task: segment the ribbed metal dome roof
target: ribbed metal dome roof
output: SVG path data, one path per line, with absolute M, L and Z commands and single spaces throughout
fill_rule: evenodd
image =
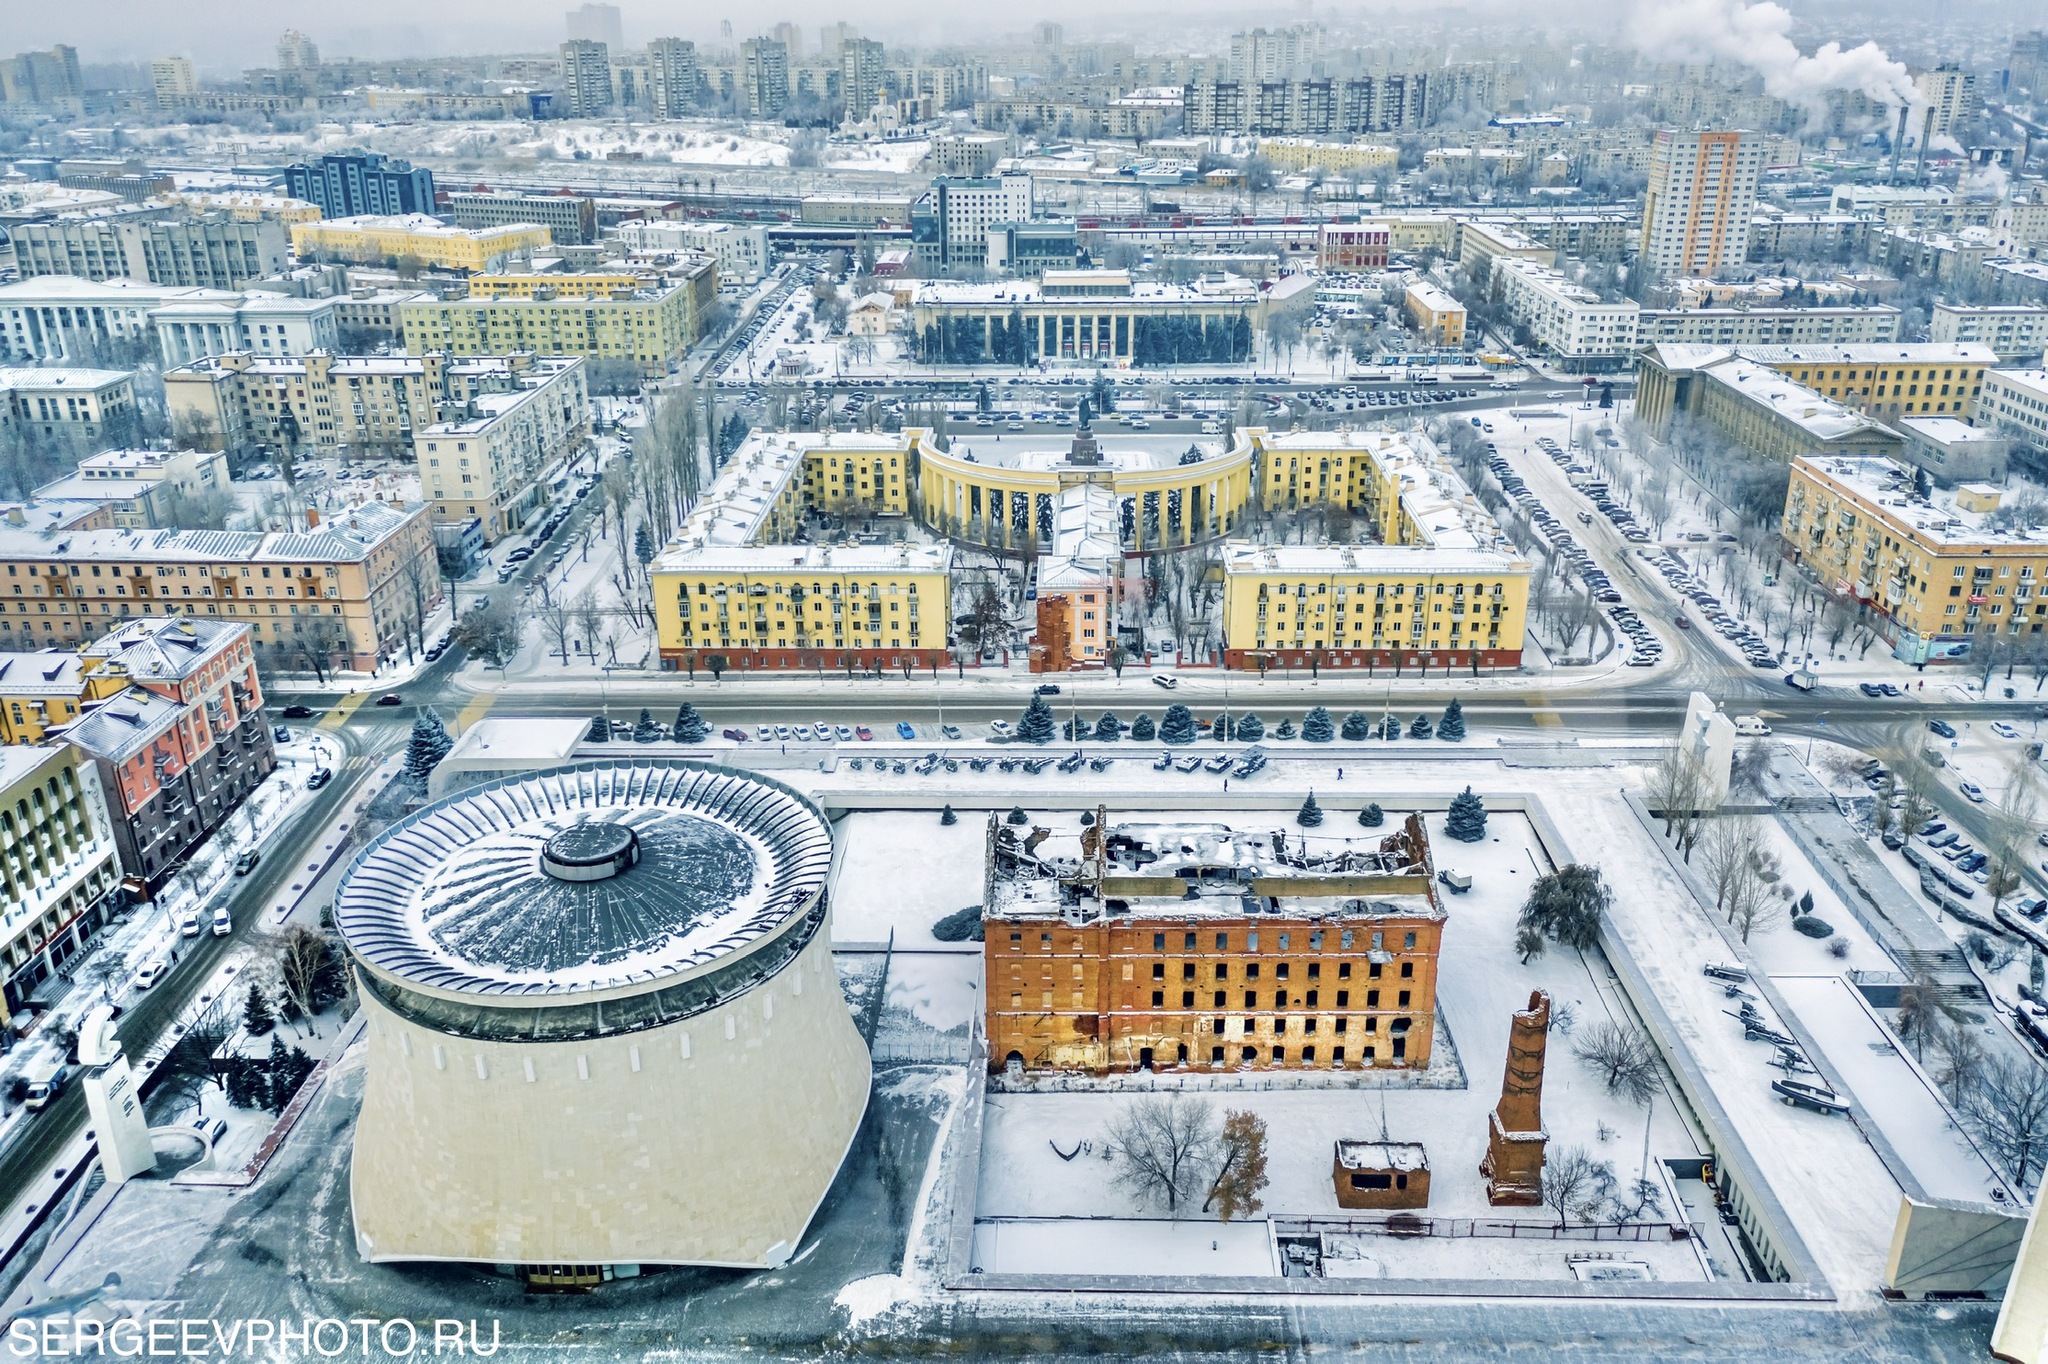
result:
M 831 857 L 830 831 L 817 809 L 780 783 L 688 763 L 596 763 L 558 769 L 471 788 L 420 811 L 379 837 L 351 866 L 336 897 L 336 924 L 353 953 L 376 972 L 429 989 L 539 1002 L 644 983 L 657 986 L 729 956 L 809 908 L 822 891 Z M 625 844 L 624 830 L 637 840 L 637 855 L 600 879 L 569 879 L 544 865 L 543 850 Z

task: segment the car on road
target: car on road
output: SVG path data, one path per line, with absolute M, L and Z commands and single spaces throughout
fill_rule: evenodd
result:
M 233 871 L 236 876 L 245 876 L 256 867 L 260 861 L 261 856 L 260 851 L 252 848 L 244 850 L 236 856 L 233 865 Z
M 1152 675 L 1151 680 L 1155 685 L 1168 690 L 1177 689 L 1179 679 L 1167 674 L 1160 673 Z
M 403 698 L 400 693 L 392 692 L 380 695 L 374 704 L 381 707 L 395 707 L 403 704 Z
M 1061 687 L 1057 684 L 1040 684 L 1035 690 L 1035 694 L 1041 696 L 1057 695 L 1061 694 Z
M 231 935 L 233 928 L 232 917 L 227 907 L 223 905 L 215 909 L 211 924 L 211 931 L 214 936 L 223 937 Z
M 166 971 L 166 964 L 160 960 L 146 962 L 137 972 L 134 978 L 134 987 L 138 990 L 148 990 L 161 980 Z
M 280 743 L 288 743 L 292 740 L 289 728 L 281 724 L 273 727 L 273 739 Z
M 897 733 L 902 740 L 914 740 L 916 736 L 916 731 L 908 721 L 898 721 L 895 727 Z
M 1943 719 L 1936 718 L 1928 720 L 1928 729 L 1938 736 L 1949 739 L 1954 739 L 1958 736 L 1953 726 Z
M 311 718 L 315 712 L 309 707 L 302 704 L 294 704 L 285 707 L 281 713 L 285 719 L 302 719 Z
M 1974 803 L 1983 803 L 1986 799 L 1985 793 L 1980 786 L 1973 782 L 1965 780 L 1959 783 L 1959 789 L 1966 799 Z
M 2018 739 L 2020 735 L 2016 728 L 2008 723 L 2001 721 L 1995 721 L 1989 727 L 1995 734 L 2008 739 Z
M 868 726 L 857 726 L 854 730 L 855 735 L 858 740 L 864 742 L 873 740 L 873 732 Z
M 306 790 L 319 790 L 331 781 L 333 773 L 330 768 L 317 768 L 307 777 Z

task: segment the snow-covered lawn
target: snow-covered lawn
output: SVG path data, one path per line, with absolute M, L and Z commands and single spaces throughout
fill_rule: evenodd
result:
M 2009 1191 L 1959 1129 L 1925 1074 L 1906 1059 L 1893 1038 L 1847 982 L 1836 975 L 1772 975 L 1772 983 L 1851 1091 L 1862 1099 L 1865 1110 L 1928 1196 L 1970 1202 L 1986 1202 L 1994 1190 Z
M 1279 1215 L 1337 1215 L 1331 1167 L 1336 1140 L 1378 1137 L 1425 1142 L 1432 1171 L 1432 1216 L 1554 1219 L 1543 1209 L 1491 1208 L 1478 1168 L 1486 1148 L 1488 1115 L 1499 1096 L 1511 1011 L 1526 1006 L 1531 989 L 1545 988 L 1568 1023 L 1553 1030 L 1545 1075 L 1544 1117 L 1554 1150 L 1577 1145 L 1611 1164 L 1621 1186 L 1641 1174 L 1647 1120 L 1653 1180 L 1660 1160 L 1698 1154 L 1669 1099 L 1661 1095 L 1649 1109 L 1608 1096 L 1595 1074 L 1572 1054 L 1572 1035 L 1619 1014 L 1604 965 L 1556 950 L 1523 967 L 1512 949 L 1517 914 L 1542 861 L 1531 828 L 1520 815 L 1495 814 L 1485 842 L 1464 845 L 1443 835 L 1441 815 L 1428 818 L 1437 864 L 1472 874 L 1474 890 L 1450 897 L 1438 981 L 1438 1009 L 1470 1076 L 1467 1088 L 1407 1088 L 1399 1071 L 1374 1072 L 1353 1089 L 1222 1090 L 1208 1097 L 1217 1111 L 1246 1108 L 1267 1119 L 1270 1181 L 1264 1210 Z M 1119 1093 L 1002 1093 L 988 1098 L 978 1216 L 985 1218 L 1148 1217 L 1160 1212 L 1117 1185 L 1106 1153 L 1108 1126 L 1133 1096 Z M 1113 1243 L 1128 1250 L 1121 1273 L 1242 1272 L 1244 1246 L 1207 1271 L 1189 1266 L 1188 1255 L 1204 1261 L 1217 1226 L 1209 1215 L 1173 1238 L 1149 1223 L 1119 1223 Z M 1041 1255 L 1064 1247 L 1086 1259 L 1074 1231 L 1025 1230 L 1006 1224 L 990 1245 L 1004 1268 L 1058 1269 Z M 1286 823 L 1269 810 L 1131 814 L 1128 819 L 1227 820 L 1247 828 Z M 1318 831 L 1333 839 L 1366 836 L 1349 818 Z M 1085 1140 L 1093 1148 L 1070 1161 L 1059 1155 Z M 1439 1271 L 1456 1278 L 1486 1273 L 1475 1259 L 1472 1269 Z M 1388 828 L 1404 813 L 1389 807 Z M 1675 1212 L 1667 1194 L 1663 1218 Z
M 936 947 L 930 928 L 939 918 L 982 901 L 984 849 L 986 840 L 985 810 L 963 810 L 956 825 L 942 826 L 936 810 L 856 812 L 839 821 L 834 836 L 845 847 L 833 894 L 833 935 L 837 942 L 883 942 L 894 932 L 897 947 Z

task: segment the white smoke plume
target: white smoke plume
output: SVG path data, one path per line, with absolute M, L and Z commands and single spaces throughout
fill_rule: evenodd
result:
M 1828 92 L 1839 89 L 1858 89 L 1872 100 L 1890 107 L 1913 104 L 1917 96 L 1905 64 L 1893 60 L 1872 41 L 1844 51 L 1839 43 L 1827 42 L 1810 55 L 1802 53 L 1789 35 L 1794 20 L 1790 12 L 1777 3 L 1745 3 L 1741 0 L 1670 0 L 1666 3 L 1634 5 L 1629 27 L 1632 43 L 1654 60 L 1697 63 L 1713 59 L 1740 61 L 1761 73 L 1767 93 L 1811 112 L 1825 111 Z

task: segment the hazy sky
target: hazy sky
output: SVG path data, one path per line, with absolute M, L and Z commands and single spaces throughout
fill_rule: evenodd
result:
M 1161 47 L 1218 52 L 1232 29 L 1324 18 L 1358 36 L 1388 18 L 1405 27 L 1436 21 L 1468 32 L 1497 25 L 1504 31 L 1565 24 L 1600 42 L 1632 44 L 1656 56 L 1730 59 L 1765 65 L 1774 46 L 1783 78 L 1795 82 L 1812 72 L 1793 63 L 1832 36 L 1854 49 L 1871 26 L 1905 28 L 1938 48 L 1952 45 L 1958 30 L 2002 34 L 2040 22 L 2039 0 L 1963 0 L 1931 11 L 1911 0 L 1785 0 L 1807 23 L 1787 24 L 1777 6 L 1740 0 L 1576 0 L 1566 8 L 1545 0 L 1161 0 L 1032 0 L 1003 4 L 934 4 L 929 0 L 771 0 L 749 6 L 735 3 L 682 4 L 669 0 L 618 0 L 628 45 L 670 35 L 716 43 L 722 19 L 731 18 L 735 37 L 752 36 L 785 19 L 803 26 L 806 50 L 815 50 L 819 25 L 843 19 L 886 41 L 930 44 L 1024 33 L 1035 19 L 1054 18 L 1066 24 L 1068 41 L 1155 34 Z M 229 76 L 248 66 L 271 64 L 278 33 L 297 26 L 331 58 L 550 51 L 563 39 L 570 0 L 351 0 L 321 6 L 240 0 L 0 0 L 0 54 L 67 42 L 89 63 L 189 54 L 211 77 Z M 1822 74 L 1838 79 L 1838 59 L 1822 55 Z M 1799 53 L 1785 49 L 1788 28 Z
M 64 0 L 36 5 L 29 0 L 0 0 L 0 45 L 6 52 L 70 42 L 86 62 L 142 59 L 154 55 L 183 54 L 224 71 L 269 61 L 277 34 L 293 26 L 307 33 L 327 54 L 378 57 L 459 52 L 550 49 L 564 38 L 565 0 L 349 0 L 337 5 L 309 6 L 254 0 Z M 729 17 L 741 37 L 785 19 L 801 24 L 812 47 L 819 24 L 840 20 L 871 26 L 877 36 L 931 40 L 1021 31 L 1036 18 L 1057 18 L 1079 27 L 1099 21 L 1106 7 L 1081 0 L 1029 0 L 1024 4 L 937 6 L 905 0 L 774 0 L 758 7 L 620 1 L 628 44 L 664 34 L 715 41 L 721 18 Z M 1173 10 L 1200 9 L 1222 16 L 1243 15 L 1247 23 L 1284 23 L 1307 10 L 1303 5 L 1248 7 L 1239 1 L 1198 0 Z M 1128 12 L 1160 9 L 1158 0 L 1118 7 Z

